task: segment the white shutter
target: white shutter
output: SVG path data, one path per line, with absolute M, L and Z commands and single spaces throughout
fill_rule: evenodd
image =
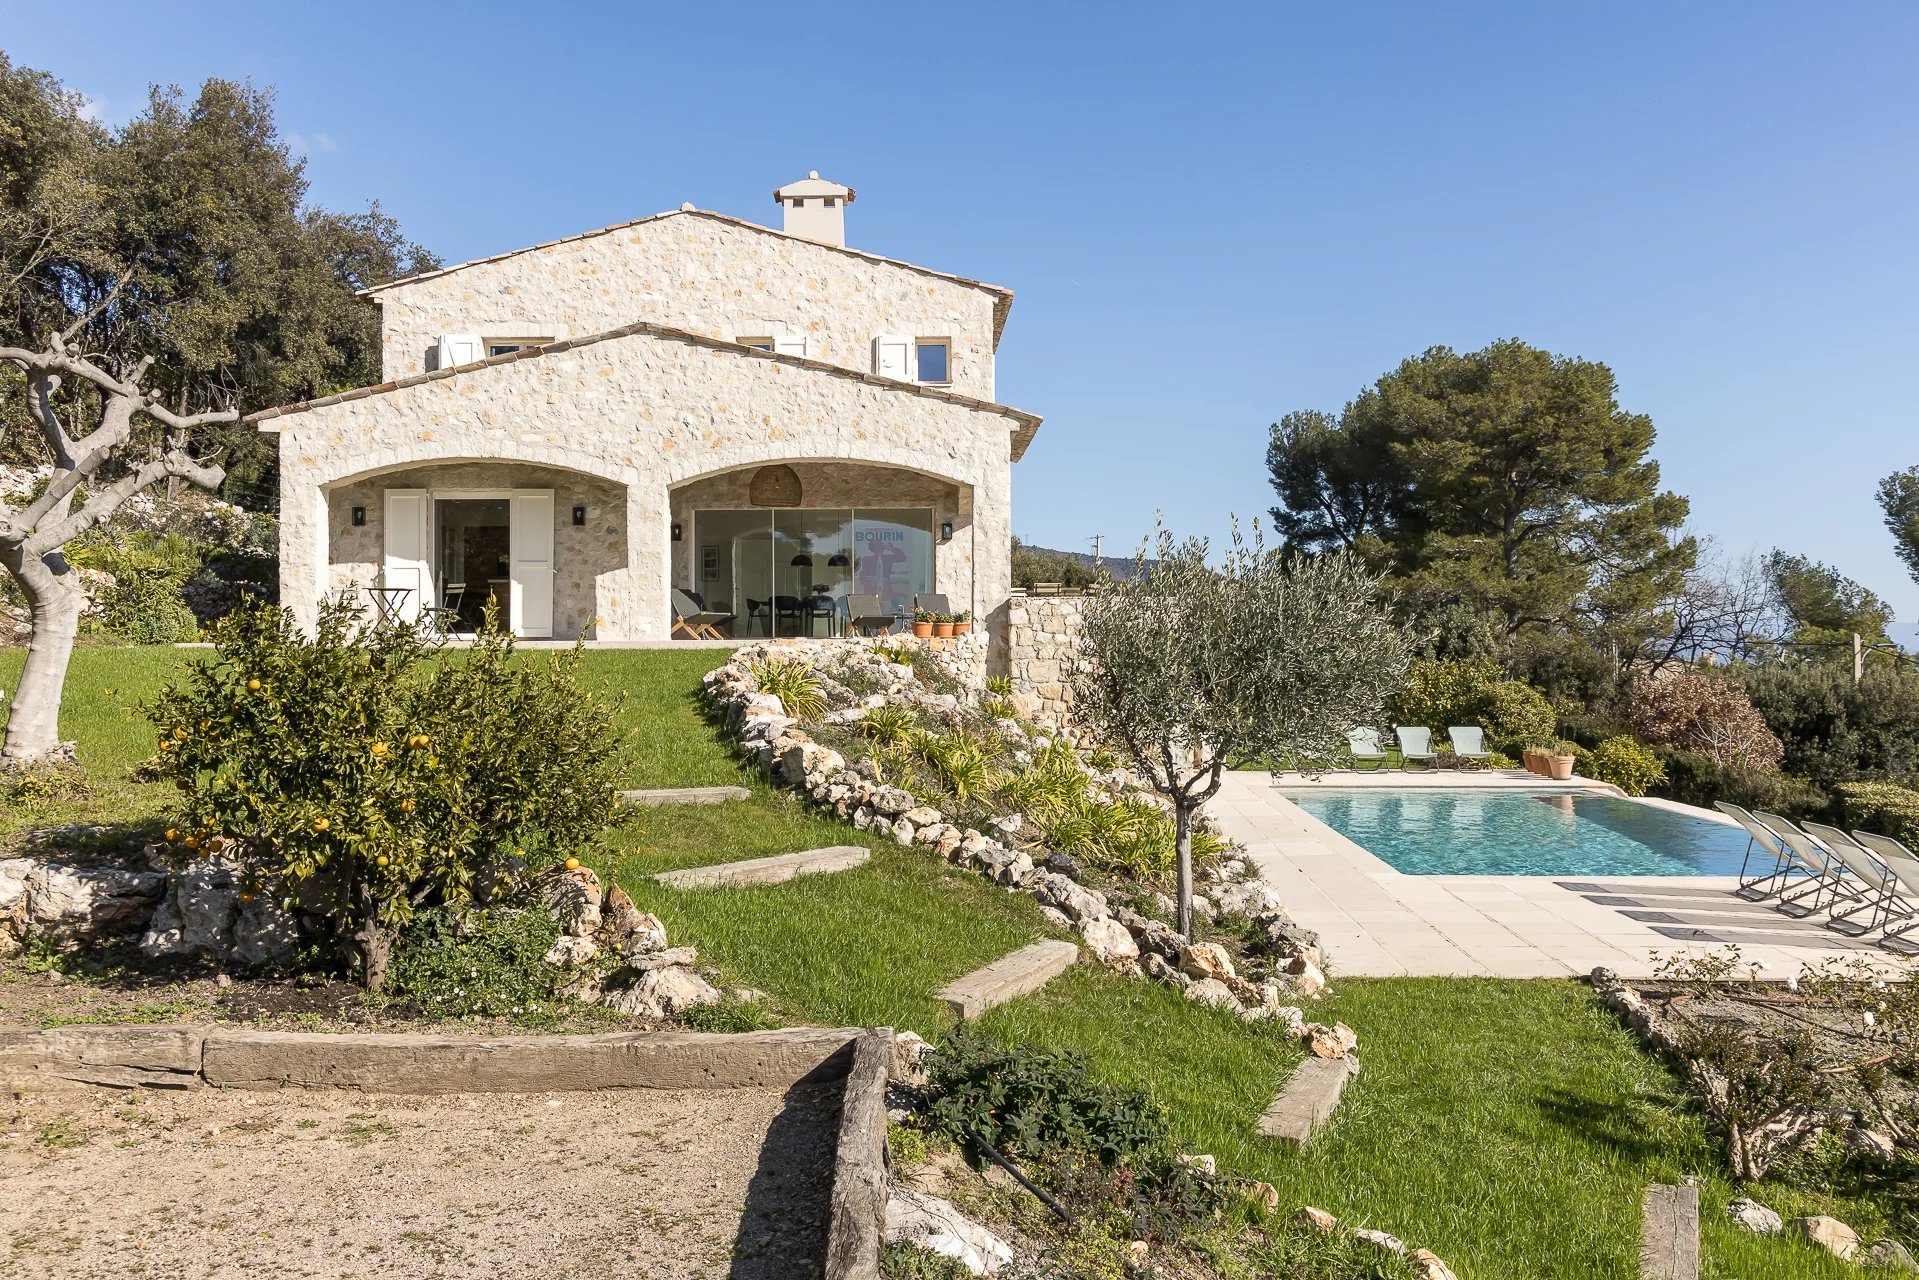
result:
M 809 341 L 805 336 L 783 335 L 774 338 L 774 349 L 776 353 L 802 357 L 810 356 Z
M 544 638 L 552 636 L 554 517 L 554 494 L 552 490 L 515 489 L 510 499 L 510 591 L 509 626 L 516 635 L 529 638 Z
M 442 370 L 478 361 L 483 358 L 482 338 L 475 334 L 442 334 L 438 339 L 435 350 L 435 369 Z
M 915 341 L 910 336 L 892 335 L 882 335 L 874 339 L 874 371 L 881 376 L 904 381 L 915 381 Z
M 424 605 L 431 603 L 430 548 L 430 498 L 427 490 L 391 488 L 385 491 L 384 524 L 385 547 L 382 574 L 382 585 L 389 588 L 404 588 L 407 594 L 396 604 L 396 615 L 410 621 L 417 620 Z

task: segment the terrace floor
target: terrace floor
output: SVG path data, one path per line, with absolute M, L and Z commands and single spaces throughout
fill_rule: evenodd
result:
M 1782 979 L 1829 957 L 1865 957 L 1894 970 L 1901 962 L 1881 948 L 1734 896 L 1732 877 L 1405 875 L 1284 798 L 1268 772 L 1229 773 L 1209 808 L 1302 924 L 1320 933 L 1329 962 L 1345 976 L 1486 976 L 1508 978 L 1581 976 L 1602 965 L 1628 977 L 1650 977 L 1664 956 L 1721 952 L 1731 942 L 1770 978 Z M 1517 771 L 1341 774 L 1315 781 L 1285 774 L 1283 786 L 1469 787 L 1495 789 L 1610 790 L 1586 781 L 1556 784 Z M 1671 805 L 1718 821 L 1722 815 Z

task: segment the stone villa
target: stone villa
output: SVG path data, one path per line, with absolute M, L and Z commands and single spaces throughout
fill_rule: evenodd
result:
M 491 596 L 520 636 L 646 641 L 670 636 L 674 587 L 735 618 L 733 635 L 838 634 L 848 595 L 873 595 L 904 615 L 916 594 L 938 592 L 985 623 L 1002 622 L 1010 587 L 1010 473 L 1041 420 L 995 401 L 994 360 L 1013 297 L 1010 290 L 846 247 L 845 213 L 855 191 L 814 175 L 776 190 L 785 226 L 777 230 L 692 206 L 366 289 L 382 315 L 383 383 L 254 415 L 258 429 L 281 435 L 281 598 L 309 623 L 325 595 L 379 587 L 402 613 L 455 604 L 469 614 Z

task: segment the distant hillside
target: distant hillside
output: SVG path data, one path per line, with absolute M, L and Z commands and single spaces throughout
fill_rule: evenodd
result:
M 1012 556 L 1014 586 L 1029 587 L 1038 582 L 1059 583 L 1068 586 L 1085 586 L 1097 581 L 1101 567 L 1113 580 L 1125 580 L 1134 576 L 1138 566 L 1132 556 L 1103 556 L 1096 559 L 1092 554 L 1032 546 L 1016 538 L 1013 543 Z

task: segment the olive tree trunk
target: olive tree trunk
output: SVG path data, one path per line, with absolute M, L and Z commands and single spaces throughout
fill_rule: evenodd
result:
M 1197 805 L 1182 798 L 1176 802 L 1175 813 L 1176 855 L 1176 926 L 1178 933 L 1192 937 L 1193 895 L 1192 828 Z
M 141 385 L 152 358 L 144 359 L 123 374 L 111 373 L 68 344 L 92 313 L 63 332 L 52 335 L 45 350 L 0 347 L 0 361 L 25 375 L 27 410 L 54 470 L 42 492 L 24 507 L 0 507 L 0 561 L 27 601 L 31 630 L 28 658 L 18 691 L 9 709 L 0 766 L 35 765 L 54 757 L 61 749 L 58 720 L 62 690 L 85 596 L 63 550 L 71 540 L 111 519 L 131 497 L 164 479 L 179 478 L 213 490 L 224 480 L 224 470 L 189 454 L 187 433 L 201 424 L 236 420 L 233 410 L 186 415 L 173 413 Z M 83 416 L 93 419 L 91 429 L 77 430 L 75 420 Z M 61 392 L 70 379 L 81 394 Z M 140 418 L 151 428 L 135 434 Z

